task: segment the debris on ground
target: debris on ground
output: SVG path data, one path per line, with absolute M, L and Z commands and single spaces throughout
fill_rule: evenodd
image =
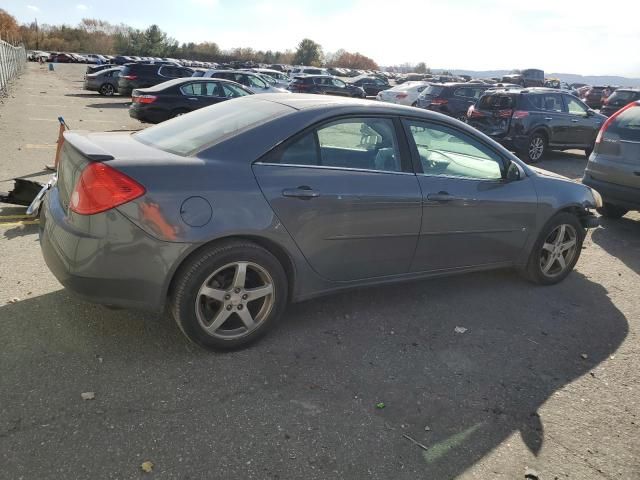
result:
M 458 326 L 457 325 L 454 329 L 454 332 L 460 334 L 464 334 L 468 329 L 464 327 Z
M 585 360 L 588 359 L 588 355 L 586 353 L 582 353 L 581 356 L 581 358 Z
M 426 451 L 428 451 L 428 447 L 427 447 L 413 438 L 406 434 L 403 434 L 402 436 L 407 439 L 415 445 Z
M 384 409 L 386 406 L 384 402 L 378 402 L 380 403 L 376 403 L 375 407 L 378 409 Z
M 20 299 L 16 297 L 11 299 L 7 302 L 10 304 L 14 304 L 19 302 L 20 300 Z
M 539 473 L 535 470 L 527 467 L 525 470 L 525 473 L 524 478 L 527 480 L 540 480 Z
M 82 393 L 81 394 L 81 398 L 84 400 L 94 400 L 95 398 L 95 392 L 84 392 Z
M 151 473 L 153 469 L 154 465 L 151 461 L 146 461 L 141 464 L 141 468 L 143 472 L 147 473 Z
M 431 431 L 431 428 L 429 426 L 425 426 L 424 429 L 426 431 Z

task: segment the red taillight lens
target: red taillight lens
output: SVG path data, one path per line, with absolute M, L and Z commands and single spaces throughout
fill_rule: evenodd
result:
M 529 112 L 527 111 L 515 110 L 517 111 L 513 111 L 512 115 L 512 119 L 521 119 L 525 118 L 529 116 Z M 511 112 L 511 110 L 508 111 Z
M 395 95 L 397 99 L 402 99 L 407 97 L 409 95 L 406 93 L 399 93 Z
M 636 101 L 628 104 L 613 114 L 605 121 L 597 135 L 595 142 L 595 144 L 600 144 L 603 136 L 608 128 L 615 118 L 627 110 L 634 107 L 640 107 L 640 102 Z
M 125 75 L 121 77 L 128 80 L 134 80 L 138 78 L 137 75 Z
M 448 100 L 446 99 L 437 97 L 437 98 L 432 99 L 430 103 L 432 104 L 430 105 L 436 105 L 436 106 L 440 105 L 444 105 L 448 103 Z
M 145 192 L 145 188 L 134 180 L 115 169 L 101 163 L 90 163 L 82 172 L 71 195 L 70 209 L 76 213 L 83 215 L 91 215 L 106 211 L 142 196 Z
M 155 102 L 157 98 L 157 96 L 149 95 L 141 95 L 137 96 L 133 96 L 132 98 L 132 102 L 135 103 L 149 104 Z

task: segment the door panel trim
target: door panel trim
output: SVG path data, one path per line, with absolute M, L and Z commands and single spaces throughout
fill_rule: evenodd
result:
M 418 234 L 414 233 L 390 233 L 370 235 L 338 235 L 324 238 L 324 240 L 348 240 L 355 239 L 353 240 L 365 239 L 384 238 L 407 237 L 415 237 L 419 236 L 419 231 Z
M 353 171 L 358 172 L 377 173 L 397 175 L 406 175 L 415 176 L 415 174 L 411 172 L 390 171 L 386 170 L 364 169 L 355 168 L 347 167 L 342 167 L 318 165 L 305 165 L 293 164 L 275 163 L 256 161 L 253 165 L 262 165 L 284 167 L 307 168 L 313 169 L 328 170 Z

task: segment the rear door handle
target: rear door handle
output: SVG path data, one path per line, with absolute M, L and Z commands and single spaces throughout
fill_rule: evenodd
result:
M 551 121 L 554 119 L 551 117 L 545 117 L 545 120 L 547 121 Z
M 428 194 L 427 196 L 427 200 L 431 201 L 440 202 L 448 202 L 458 200 L 460 200 L 460 197 L 453 196 L 445 192 L 438 192 L 440 193 L 432 194 Z
M 315 198 L 320 196 L 320 193 L 311 189 L 310 187 L 306 186 L 301 186 L 296 188 L 284 189 L 281 194 L 285 197 L 290 197 L 308 200 L 309 199 Z
M 573 123 L 577 123 L 578 121 L 578 119 L 571 119 L 572 124 Z

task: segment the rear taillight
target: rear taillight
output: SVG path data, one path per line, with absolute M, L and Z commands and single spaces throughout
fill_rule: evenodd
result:
M 91 215 L 106 211 L 142 196 L 145 192 L 145 188 L 137 182 L 119 171 L 102 163 L 90 163 L 82 172 L 71 195 L 70 209 L 74 212 L 83 215 Z
M 433 99 L 432 99 L 430 103 L 433 105 L 437 106 L 440 105 L 444 105 L 448 103 L 448 100 L 444 98 L 437 97 Z
M 407 97 L 409 95 L 406 93 L 398 93 L 397 95 L 396 93 L 396 98 L 399 99 L 403 99 Z
M 151 95 L 134 95 L 132 98 L 132 102 L 134 103 L 149 104 L 155 102 L 157 98 L 157 96 Z
M 137 75 L 124 75 L 120 77 L 129 80 L 136 80 L 138 78 Z
M 607 119 L 602 126 L 596 137 L 595 144 L 600 144 L 605 133 L 615 118 L 617 117 L 625 111 L 631 108 L 640 106 L 640 101 L 636 101 L 628 104 L 613 114 L 609 117 Z
M 512 112 L 512 119 L 521 119 L 525 118 L 529 116 L 529 112 L 527 111 L 517 110 Z M 511 112 L 510 109 L 509 112 Z

